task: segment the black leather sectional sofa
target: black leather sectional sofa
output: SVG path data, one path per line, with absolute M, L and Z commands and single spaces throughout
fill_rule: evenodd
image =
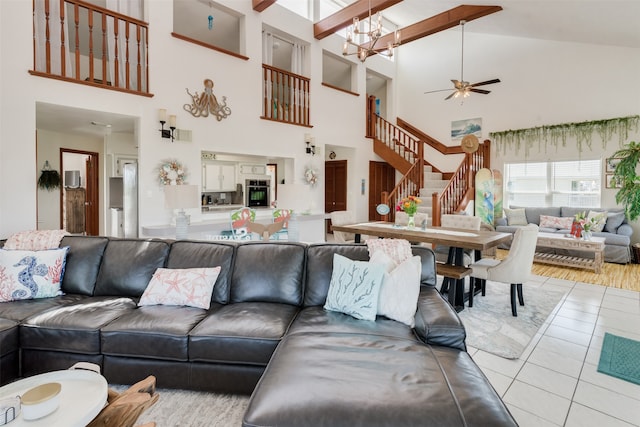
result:
M 4 384 L 17 378 L 65 368 L 80 360 L 97 363 L 110 384 L 131 384 L 149 375 L 156 375 L 158 387 L 252 394 L 243 426 L 515 426 L 516 422 L 477 365 L 465 351 L 465 330 L 456 314 L 435 289 L 435 260 L 431 249 L 413 246 L 413 252 L 422 259 L 421 289 L 415 329 L 380 316 L 373 323 L 323 309 L 331 276 L 334 252 L 355 260 L 368 260 L 367 246 L 354 244 L 304 244 L 284 242 L 209 242 L 113 239 L 102 237 L 66 236 L 60 246 L 70 246 L 63 283 L 64 295 L 53 298 L 0 303 L 0 383 Z M 136 306 L 156 268 L 187 268 L 221 266 L 209 310 L 182 306 Z

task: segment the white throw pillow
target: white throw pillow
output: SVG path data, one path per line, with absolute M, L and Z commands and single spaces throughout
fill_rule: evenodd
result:
M 415 316 L 420 289 L 420 283 L 422 262 L 420 256 L 413 256 L 398 265 L 387 255 L 383 252 L 377 252 L 370 258 L 370 263 L 379 264 L 383 265 L 386 271 L 378 299 L 378 314 L 403 323 L 411 327 L 415 327 Z
M 329 289 L 324 307 L 326 310 L 340 312 L 351 316 L 357 319 L 375 321 L 378 307 L 378 298 L 385 271 L 383 265 L 362 261 L 354 261 L 338 254 L 334 254 L 333 261 L 333 269 Z
M 66 262 L 66 257 L 69 247 L 38 251 L 14 250 L 0 249 L 0 302 L 5 302 L 17 300 L 54 297 L 62 294 L 61 288 Z
M 597 218 L 597 222 L 592 226 L 591 231 L 596 232 L 602 232 L 606 223 L 607 219 L 608 212 L 606 211 L 601 212 L 593 211 L 589 211 L 587 217 L 587 221 L 591 222 L 592 220 Z
M 157 269 L 140 299 L 138 306 L 157 305 L 184 306 L 189 306 L 198 308 L 209 309 L 214 286 L 222 267 L 209 268 L 172 269 L 160 268 Z
M 505 208 L 504 211 L 507 218 L 507 222 L 509 226 L 522 225 L 528 225 L 526 217 L 525 209 L 521 208 L 511 209 Z

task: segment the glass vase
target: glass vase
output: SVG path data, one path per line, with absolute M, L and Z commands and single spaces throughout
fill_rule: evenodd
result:
M 409 214 L 408 217 L 407 229 L 414 229 L 415 227 L 415 215 L 413 214 Z
M 592 238 L 592 232 L 590 231 L 584 231 L 583 229 L 582 234 L 582 239 L 588 241 L 590 241 Z

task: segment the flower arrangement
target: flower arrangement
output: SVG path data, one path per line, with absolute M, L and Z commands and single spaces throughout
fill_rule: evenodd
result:
M 411 216 L 416 214 L 418 208 L 418 204 L 422 202 L 418 197 L 414 196 L 409 196 L 400 200 L 400 201 L 396 207 L 396 211 L 402 211 Z
M 603 218 L 604 214 L 599 214 L 589 219 L 584 211 L 575 215 L 575 222 L 580 226 L 582 230 L 586 232 L 590 232 Z
M 312 186 L 313 186 L 317 183 L 318 179 L 318 174 L 316 170 L 311 167 L 308 167 L 305 172 L 304 175 L 306 183 Z
M 161 185 L 180 185 L 185 184 L 185 171 L 181 164 L 176 160 L 170 160 L 162 163 L 159 169 L 159 180 Z

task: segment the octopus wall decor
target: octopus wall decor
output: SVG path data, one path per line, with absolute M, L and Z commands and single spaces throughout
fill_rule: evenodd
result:
M 201 95 L 196 91 L 194 94 L 190 93 L 188 87 L 186 90 L 188 94 L 192 99 L 192 103 L 183 105 L 184 109 L 195 117 L 208 117 L 210 113 L 219 121 L 227 117 L 231 114 L 231 109 L 226 104 L 226 97 L 222 96 L 222 103 L 219 103 L 213 91 L 214 83 L 211 79 L 204 79 L 204 90 Z

